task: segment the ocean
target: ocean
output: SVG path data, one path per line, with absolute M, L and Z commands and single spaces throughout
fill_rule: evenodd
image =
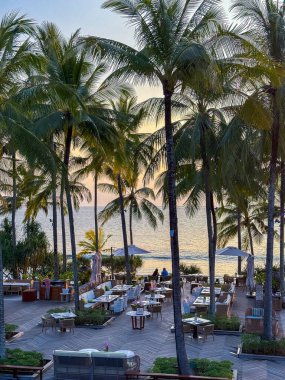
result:
M 171 272 L 171 260 L 169 236 L 168 210 L 164 210 L 165 219 L 163 224 L 159 224 L 155 231 L 150 227 L 145 219 L 138 221 L 134 220 L 133 226 L 134 244 L 151 252 L 143 255 L 143 266 L 139 271 L 140 274 L 151 274 L 157 267 L 160 272 L 164 266 Z M 179 233 L 180 257 L 182 262 L 189 264 L 197 264 L 201 269 L 203 274 L 208 274 L 208 256 L 206 220 L 205 210 L 202 207 L 193 218 L 189 219 L 186 215 L 183 207 L 178 207 Z M 76 237 L 76 243 L 83 239 L 86 231 L 94 228 L 94 217 L 92 206 L 82 206 L 79 211 L 74 213 Z M 120 216 L 117 216 L 104 225 L 105 236 L 112 235 L 106 244 L 106 248 L 113 247 L 113 250 L 123 246 Z M 226 273 L 232 276 L 237 270 L 237 258 L 224 256 L 216 258 L 216 276 L 222 276 Z M 52 216 L 50 212 L 47 216 L 43 213 L 39 213 L 37 220 L 42 226 L 48 237 L 52 248 Z M 261 245 L 255 247 L 255 265 L 264 265 L 265 261 L 266 247 L 266 236 Z M 24 210 L 21 209 L 17 211 L 16 221 L 18 238 L 21 238 L 23 231 L 21 223 L 23 219 Z M 66 217 L 67 247 L 67 253 L 70 253 L 68 217 Z M 278 263 L 279 249 L 279 243 L 275 241 L 274 262 Z M 58 219 L 58 229 L 59 251 L 61 251 L 61 236 L 60 219 Z M 227 245 L 236 246 L 237 242 L 234 240 Z M 126 213 L 126 220 L 128 223 L 128 213 Z M 98 211 L 102 210 L 101 206 Z M 79 253 L 80 248 L 77 247 Z

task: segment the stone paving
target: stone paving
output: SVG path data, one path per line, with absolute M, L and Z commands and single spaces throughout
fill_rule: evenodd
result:
M 64 333 L 54 332 L 50 329 L 45 333 L 41 332 L 40 317 L 49 309 L 61 306 L 60 302 L 44 301 L 39 301 L 28 303 L 22 303 L 21 298 L 17 296 L 6 296 L 5 301 L 5 323 L 14 323 L 19 326 L 19 330 L 24 332 L 23 336 L 12 342 L 7 344 L 7 348 L 21 348 L 27 350 L 36 350 L 42 352 L 46 358 L 51 358 L 54 349 L 78 350 L 84 348 L 90 348 L 103 349 L 107 340 L 111 350 L 126 349 L 134 351 L 141 359 L 141 369 L 146 371 L 150 368 L 154 358 L 162 356 L 176 356 L 174 334 L 169 331 L 173 321 L 171 303 L 163 303 L 162 322 L 160 316 L 146 321 L 144 330 L 132 330 L 130 317 L 124 313 L 116 317 L 109 326 L 102 329 L 81 328 L 77 327 L 74 334 L 68 332 Z M 251 380 L 285 380 L 285 362 L 274 361 L 252 360 L 238 359 L 235 354 L 241 338 L 235 336 L 217 335 L 213 341 L 211 337 L 204 343 L 192 340 L 185 334 L 186 347 L 188 356 L 194 358 L 207 358 L 215 360 L 231 360 L 238 371 L 238 379 Z M 243 318 L 245 308 L 254 305 L 254 300 L 245 298 L 245 292 L 238 290 L 236 299 L 231 312 Z M 285 310 L 278 315 L 281 331 L 285 331 Z M 52 369 L 44 376 L 44 380 L 53 380 Z M 183 297 L 189 295 L 189 288 L 185 287 Z

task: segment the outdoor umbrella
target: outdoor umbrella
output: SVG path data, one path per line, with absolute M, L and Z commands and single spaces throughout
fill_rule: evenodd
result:
M 216 255 L 222 256 L 226 256 L 243 257 L 248 257 L 250 256 L 248 253 L 241 250 L 235 247 L 227 247 L 220 249 L 216 250 Z
M 150 253 L 151 252 L 144 249 L 138 247 L 134 245 L 129 245 L 128 248 L 128 254 L 131 255 L 137 255 Z M 123 256 L 125 255 L 125 251 L 124 248 L 119 248 L 114 252 L 114 256 Z
M 254 275 L 254 257 L 253 255 L 249 255 L 247 259 L 247 272 L 246 285 L 248 288 L 251 294 L 255 286 Z

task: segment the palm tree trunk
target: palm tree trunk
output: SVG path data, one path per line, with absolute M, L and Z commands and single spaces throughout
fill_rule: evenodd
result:
M 210 312 L 211 314 L 215 314 L 215 258 L 217 239 L 217 224 L 216 213 L 214 203 L 214 198 L 212 190 L 210 193 L 210 206 L 211 210 L 212 232 L 212 247 L 211 256 L 209 260 L 210 264 L 210 273 L 209 271 L 210 277 Z
M 3 278 L 3 262 L 2 247 L 2 243 L 0 240 L 0 358 L 4 358 L 6 357 L 5 338 L 5 331 L 4 312 L 4 299 Z
M 130 244 L 133 245 L 133 237 L 132 222 L 132 202 L 130 202 L 129 213 L 129 226 L 130 240 Z
M 246 226 L 247 228 L 249 238 L 250 248 L 251 254 L 254 255 L 254 251 L 253 240 L 251 231 L 250 226 L 250 222 L 248 221 Z
M 63 177 L 61 182 L 60 201 L 60 209 L 61 219 L 62 239 L 62 256 L 63 254 L 62 270 L 64 272 L 66 272 L 67 257 L 66 254 L 66 237 L 65 224 L 64 205 L 64 177 Z M 64 174 L 61 175 L 64 176 Z
M 12 243 L 13 253 L 15 256 L 16 246 L 16 220 L 15 222 L 16 216 L 16 212 L 17 192 L 17 183 L 16 174 L 17 176 L 16 167 L 16 156 L 15 151 L 13 151 L 12 156 Z
M 177 215 L 176 192 L 175 164 L 173 135 L 171 113 L 172 115 L 172 97 L 173 91 L 168 88 L 167 79 L 163 85 L 165 114 L 165 134 L 166 142 L 167 164 L 167 183 L 169 206 L 170 239 L 172 263 L 172 271 L 173 279 L 172 277 L 173 291 L 173 307 L 175 331 L 176 352 L 179 371 L 180 374 L 189 374 L 190 370 L 186 351 L 184 337 L 182 321 L 181 304 L 180 276 L 179 261 L 179 248 L 178 225 Z
M 98 176 L 96 171 L 95 170 L 94 181 L 94 212 L 95 230 L 95 249 L 98 254 L 99 251 L 99 237 L 98 218 Z
M 281 162 L 281 179 L 280 200 L 280 288 L 281 294 L 283 297 L 284 293 L 284 241 L 284 223 L 285 201 L 285 164 L 283 160 Z
M 268 340 L 272 340 L 272 277 L 273 273 L 272 269 L 273 263 L 274 231 L 274 217 L 275 195 L 276 169 L 278 150 L 278 144 L 280 125 L 280 111 L 281 107 L 277 98 L 278 95 L 277 90 L 273 95 L 273 108 L 272 112 L 273 116 L 273 121 L 271 131 L 271 150 L 269 179 L 268 202 L 268 227 L 267 240 L 266 263 L 265 297 L 264 298 L 264 339 Z
M 241 251 L 242 247 L 242 243 L 241 228 L 241 212 L 239 208 L 237 211 L 237 227 L 238 243 L 238 247 Z M 241 275 L 242 258 L 240 257 L 238 257 L 238 274 Z
M 214 236 L 212 214 L 212 201 L 212 194 L 210 186 L 210 166 L 206 151 L 205 132 L 203 129 L 200 141 L 202 161 L 203 163 L 203 174 L 205 190 L 206 206 L 207 231 L 208 235 L 208 245 L 209 267 L 209 271 L 210 295 L 210 302 L 209 313 L 213 315 L 215 312 L 215 255 Z
M 57 280 L 59 277 L 59 273 L 58 252 L 58 247 L 57 226 L 57 199 L 56 192 L 57 188 L 56 183 L 56 170 L 55 168 L 52 174 L 53 187 L 52 190 L 52 210 L 53 216 L 52 220 L 53 234 L 53 244 L 54 264 L 54 278 Z M 53 152 L 55 147 L 54 145 L 53 138 L 53 137 L 51 137 L 51 148 Z
M 125 255 L 126 278 L 128 284 L 131 284 L 131 271 L 130 260 L 128 252 L 127 231 L 126 226 L 125 215 L 124 206 L 124 202 L 122 190 L 121 175 L 120 177 L 120 173 L 117 177 L 118 189 L 119 196 L 120 202 L 120 210 L 121 220 L 123 239 Z
M 67 205 L 69 219 L 70 233 L 71 244 L 72 258 L 73 267 L 74 283 L 74 289 L 75 309 L 79 311 L 79 293 L 78 274 L 77 263 L 76 250 L 75 233 L 74 224 L 73 211 L 68 173 L 68 169 L 70 153 L 71 148 L 72 134 L 73 129 L 70 112 L 68 113 L 66 118 L 68 123 L 67 128 L 67 132 L 65 146 L 64 159 L 65 179 L 65 189 Z

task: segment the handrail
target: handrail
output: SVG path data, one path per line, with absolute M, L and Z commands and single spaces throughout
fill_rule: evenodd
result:
M 227 378 L 217 377 L 200 376 L 192 375 L 182 375 L 174 374 L 154 373 L 148 373 L 134 372 L 132 373 L 127 373 L 126 376 L 126 380 L 140 380 L 145 378 L 148 380 L 173 380 L 177 379 L 182 380 L 228 380 Z

